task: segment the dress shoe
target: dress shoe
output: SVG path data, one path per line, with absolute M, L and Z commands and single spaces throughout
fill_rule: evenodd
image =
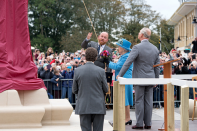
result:
M 124 124 L 127 125 L 129 125 L 127 124 L 132 125 L 132 120 L 130 120 Z
M 151 129 L 151 126 L 144 126 L 145 129 Z
M 133 128 L 131 129 L 143 129 L 143 127 L 138 127 L 136 125 L 131 127 Z

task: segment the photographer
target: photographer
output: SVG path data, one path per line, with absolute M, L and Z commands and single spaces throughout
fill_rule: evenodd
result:
M 192 63 L 189 65 L 189 69 L 188 73 L 191 74 L 197 74 L 196 65 Z
M 187 60 L 184 58 L 180 58 L 182 59 L 181 62 L 178 63 L 178 65 L 175 70 L 175 74 L 188 74 Z
M 73 66 L 73 70 L 74 70 L 82 65 L 79 64 L 79 60 L 77 59 L 75 59 Z

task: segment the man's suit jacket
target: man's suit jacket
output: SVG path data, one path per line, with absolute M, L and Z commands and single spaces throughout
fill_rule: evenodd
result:
M 81 46 L 82 48 L 87 49 L 88 47 L 92 47 L 96 49 L 97 51 L 99 46 L 97 42 L 91 41 L 86 39 L 82 42 Z M 100 58 L 100 56 L 98 53 L 97 60 L 93 63 L 96 65 L 104 69 L 105 69 L 104 59 Z M 109 59 L 110 62 L 112 59 L 112 50 L 113 49 L 109 48 L 106 44 L 103 50 L 104 52 L 104 50 L 108 50 L 111 55 Z M 110 68 L 107 68 L 107 72 L 111 72 L 111 69 Z M 108 65 L 106 66 L 108 67 Z
M 106 114 L 106 111 L 104 94 L 108 92 L 108 87 L 105 74 L 105 70 L 95 65 L 91 62 L 87 62 L 86 65 L 81 66 L 75 70 L 72 90 L 74 94 L 78 94 L 78 97 L 75 110 L 75 113 L 80 115 L 83 114 Z
M 159 75 L 160 71 L 159 67 L 155 67 L 155 68 L 152 66 L 160 63 L 159 54 L 159 52 L 157 48 L 157 47 L 152 44 L 147 40 L 143 40 L 140 44 L 134 46 L 131 51 L 129 56 L 127 59 L 120 72 L 119 75 L 121 77 L 125 74 L 127 70 L 130 66 L 133 62 L 134 63 L 133 67 L 132 78 L 159 78 Z

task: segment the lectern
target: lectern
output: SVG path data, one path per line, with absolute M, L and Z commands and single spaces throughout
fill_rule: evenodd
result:
M 171 78 L 172 70 L 172 63 L 180 60 L 181 59 L 177 59 L 173 60 L 163 63 L 156 65 L 152 66 L 155 67 L 163 65 L 164 67 L 163 74 L 165 79 L 166 78 Z M 167 111 L 168 113 L 167 108 L 167 85 L 164 85 L 164 116 L 165 128 L 163 129 L 157 129 L 159 130 L 163 130 L 167 131 Z

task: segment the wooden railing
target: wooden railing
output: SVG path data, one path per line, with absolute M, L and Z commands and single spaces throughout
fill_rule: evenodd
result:
M 114 99 L 113 108 L 113 130 L 116 131 L 125 131 L 125 85 L 152 85 L 157 84 L 161 85 L 163 84 L 167 84 L 167 112 L 168 118 L 167 123 L 167 127 L 166 131 L 174 131 L 175 126 L 174 121 L 174 85 L 179 86 L 181 86 L 181 131 L 189 131 L 189 87 L 193 87 L 197 88 L 197 81 L 192 81 L 180 80 L 183 79 L 192 79 L 190 78 L 194 76 L 192 75 L 182 75 L 177 76 L 177 80 L 175 76 L 169 79 L 161 79 L 163 78 L 156 79 L 148 78 L 144 79 L 142 78 L 138 79 L 134 78 L 130 79 L 123 78 L 119 78 L 119 80 L 114 82 L 114 88 L 113 101 Z

